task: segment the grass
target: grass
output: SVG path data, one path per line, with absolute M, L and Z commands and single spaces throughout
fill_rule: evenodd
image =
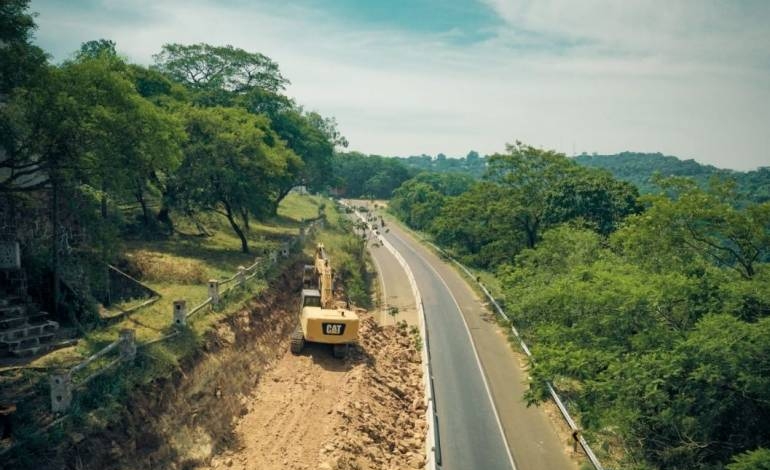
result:
M 233 289 L 224 296 L 224 306 L 215 312 L 207 308 L 188 319 L 188 328 L 181 330 L 172 338 L 146 346 L 141 345 L 176 332 L 172 324 L 172 301 L 185 298 L 188 310 L 204 301 L 208 296 L 206 281 L 210 279 L 225 279 L 234 275 L 239 265 L 250 266 L 258 257 L 268 262 L 268 253 L 279 248 L 298 233 L 303 221 L 317 218 L 322 211 L 326 217 L 328 227 L 317 234 L 317 239 L 326 244 L 335 267 L 347 270 L 346 289 L 361 291 L 362 302 L 353 301 L 361 306 L 366 306 L 371 285 L 362 250 L 358 250 L 357 240 L 330 200 L 318 197 L 291 194 L 281 203 L 276 218 L 259 223 L 254 222 L 247 233 L 251 254 L 240 252 L 240 241 L 225 220 L 217 215 L 202 216 L 196 221 L 175 217 L 177 233 L 168 239 L 147 241 L 133 240 L 123 242 L 121 255 L 132 274 L 161 295 L 157 302 L 137 310 L 121 320 L 109 321 L 85 335 L 76 346 L 60 349 L 34 361 L 22 369 L 1 371 L 0 386 L 17 391 L 21 405 L 15 419 L 15 437 L 25 445 L 11 451 L 22 468 L 35 468 L 35 449 L 51 449 L 74 436 L 114 429 L 122 414 L 130 391 L 161 378 L 172 377 L 182 364 L 198 357 L 206 333 L 266 288 L 268 277 L 279 273 L 282 268 L 278 266 L 248 282 L 244 289 Z M 123 328 L 133 329 L 140 347 L 132 364 L 121 363 L 75 391 L 72 406 L 59 421 L 50 411 L 48 376 L 52 369 L 68 369 L 117 339 Z M 76 376 L 76 383 L 116 358 L 115 352 L 96 361 Z M 313 245 L 308 243 L 306 254 L 313 255 Z M 201 224 L 205 227 L 206 235 L 199 235 Z
M 317 242 L 323 243 L 329 256 L 332 266 L 336 273 L 342 277 L 345 291 L 348 296 L 355 305 L 364 308 L 372 308 L 372 287 L 374 275 L 363 240 L 354 233 L 352 222 L 346 218 L 335 208 L 328 205 L 324 209 L 327 225 L 327 230 L 322 231 L 317 238 Z M 314 257 L 313 246 L 307 246 L 304 252 L 310 257 Z
M 240 265 L 249 266 L 259 258 L 267 264 L 269 251 L 278 249 L 283 242 L 298 234 L 302 220 L 317 217 L 319 206 L 326 203 L 323 198 L 290 193 L 282 202 L 275 219 L 259 223 L 253 222 L 247 234 L 251 254 L 240 252 L 240 241 L 224 219 L 218 215 L 207 215 L 199 218 L 211 236 L 201 236 L 192 221 L 182 218 L 176 220 L 178 233 L 165 240 L 140 241 L 136 240 L 125 242 L 124 257 L 135 270 L 141 273 L 140 280 L 161 295 L 160 300 L 131 314 L 127 318 L 91 332 L 75 346 L 55 351 L 33 362 L 31 366 L 62 367 L 79 362 L 116 339 L 121 329 L 130 328 L 135 330 L 137 341 L 141 343 L 153 340 L 170 333 L 172 320 L 172 304 L 175 299 L 186 299 L 188 311 L 208 298 L 207 283 L 209 279 L 224 279 L 233 276 Z M 192 317 L 191 328 L 195 334 L 201 334 L 212 324 L 220 320 L 228 311 L 212 312 L 208 308 Z M 232 306 L 256 294 L 264 287 L 264 282 L 250 281 L 244 292 L 233 291 L 228 297 L 228 305 Z
M 31 400 L 16 419 L 18 424 L 17 437 L 33 447 L 39 441 L 50 444 L 66 437 L 62 423 L 41 434 L 37 429 L 53 420 L 48 401 L 48 370 L 58 368 L 68 369 L 117 339 L 122 328 L 134 328 L 138 344 L 159 339 L 176 331 L 172 325 L 172 302 L 177 299 L 186 299 L 188 311 L 208 298 L 206 280 L 228 278 L 235 274 L 239 265 L 252 265 L 257 257 L 263 259 L 267 268 L 269 251 L 278 249 L 289 238 L 298 234 L 302 221 L 318 217 L 321 206 L 330 220 L 340 221 L 331 202 L 319 197 L 291 194 L 284 199 L 275 218 L 261 223 L 253 223 L 247 235 L 252 253 L 246 254 L 240 252 L 240 241 L 223 218 L 212 215 L 200 218 L 210 235 L 201 237 L 194 222 L 177 217 L 178 234 L 164 240 L 125 242 L 123 256 L 143 282 L 162 296 L 158 301 L 134 312 L 126 318 L 92 330 L 74 346 L 55 351 L 30 363 L 26 369 L 6 372 L 0 379 L 0 384 L 17 387 L 24 385 L 26 400 Z M 272 268 L 248 282 L 244 289 L 232 289 L 223 296 L 223 307 L 216 311 L 206 308 L 188 320 L 188 328 L 183 329 L 173 338 L 140 348 L 133 365 L 119 364 L 116 369 L 94 379 L 86 387 L 75 392 L 72 408 L 68 412 L 66 429 L 95 429 L 112 422 L 119 416 L 128 390 L 161 377 L 168 377 L 187 358 L 193 357 L 200 348 L 204 334 L 216 324 L 239 309 L 242 304 L 266 289 L 266 276 L 278 273 L 279 268 Z M 77 382 L 112 361 L 117 356 L 113 353 L 98 360 L 75 377 Z M 338 229 L 327 240 L 335 247 Z

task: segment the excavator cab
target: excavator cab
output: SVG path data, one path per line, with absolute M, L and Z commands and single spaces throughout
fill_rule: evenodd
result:
M 340 358 L 346 355 L 350 344 L 357 342 L 359 323 L 359 318 L 354 311 L 336 306 L 333 297 L 333 277 L 331 267 L 323 245 L 319 243 L 316 250 L 314 265 L 305 265 L 303 272 L 303 287 L 301 295 L 299 318 L 299 323 L 292 335 L 290 349 L 293 354 L 300 354 L 306 341 L 333 345 L 334 356 Z

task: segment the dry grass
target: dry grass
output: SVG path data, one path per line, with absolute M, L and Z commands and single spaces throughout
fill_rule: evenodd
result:
M 207 282 L 207 267 L 205 263 L 199 260 L 175 256 L 153 251 L 139 249 L 131 253 L 126 253 L 126 258 L 135 270 L 140 273 L 142 280 L 153 282 L 174 282 L 182 284 L 201 284 Z

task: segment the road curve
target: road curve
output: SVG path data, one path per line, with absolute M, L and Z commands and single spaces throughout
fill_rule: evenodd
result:
M 472 469 L 511 470 L 515 468 L 471 341 L 458 306 L 440 276 L 433 272 L 431 266 L 412 254 L 397 238 L 389 235 L 388 239 L 407 261 L 414 275 L 421 293 L 426 314 L 434 381 L 434 390 L 439 423 L 442 458 L 442 469 L 449 470 Z M 403 290 L 403 283 L 409 288 L 405 275 L 394 276 L 392 272 L 400 270 L 398 263 L 385 249 L 372 249 L 386 292 Z
M 401 229 L 391 224 L 384 236 L 409 264 L 421 293 L 427 322 L 436 403 L 444 470 L 488 469 L 541 470 L 576 470 L 577 464 L 566 456 L 568 445 L 559 438 L 553 425 L 540 409 L 526 407 L 521 398 L 525 387 L 526 376 L 502 333 L 494 322 L 490 321 L 483 305 L 461 276 L 453 269 Z M 387 256 L 378 255 L 379 269 L 392 270 Z M 392 276 L 383 277 L 384 282 L 393 284 Z

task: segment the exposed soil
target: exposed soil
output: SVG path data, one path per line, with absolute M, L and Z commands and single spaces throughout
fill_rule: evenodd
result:
M 310 344 L 299 357 L 287 354 L 265 375 L 247 401 L 248 412 L 237 423 L 235 441 L 233 447 L 214 458 L 207 469 L 249 469 L 272 470 L 284 469 L 357 470 L 423 468 L 425 463 L 425 409 L 419 351 L 416 338 L 406 325 L 381 327 L 367 314 L 363 314 L 359 344 L 344 361 L 334 359 L 328 346 Z
M 360 342 L 344 360 L 334 359 L 328 346 L 309 344 L 299 357 L 288 353 L 288 339 L 296 324 L 301 262 L 297 263 L 271 282 L 270 288 L 204 336 L 200 353 L 183 361 L 171 375 L 156 379 L 134 391 L 126 404 L 112 403 L 119 408 L 120 421 L 103 422 L 96 415 L 65 425 L 60 441 L 40 453 L 28 449 L 15 459 L 0 463 L 0 468 L 71 469 L 219 469 L 355 469 L 359 470 L 424 468 L 425 409 L 418 340 L 407 325 L 380 327 L 369 314 L 361 313 Z M 162 353 L 149 349 L 145 355 Z

